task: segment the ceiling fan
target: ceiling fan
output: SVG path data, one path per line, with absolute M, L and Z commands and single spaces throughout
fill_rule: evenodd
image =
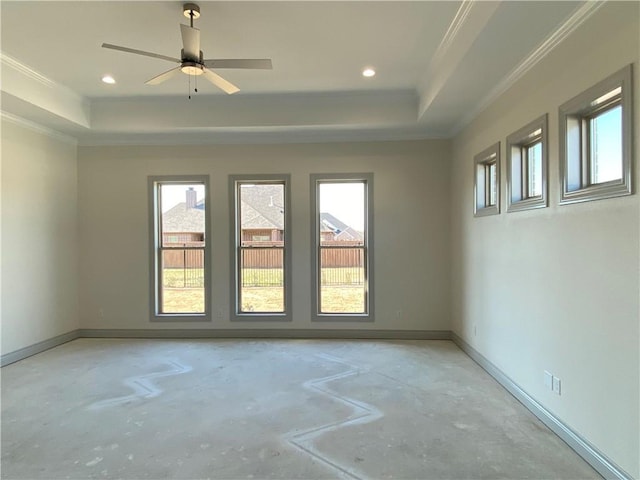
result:
M 228 94 L 238 93 L 239 88 L 211 70 L 228 68 L 245 69 L 272 69 L 271 59 L 203 59 L 203 53 L 200 49 L 200 30 L 193 27 L 193 20 L 200 17 L 200 7 L 194 3 L 186 3 L 183 7 L 184 15 L 190 19 L 190 26 L 180 24 L 183 46 L 180 59 L 150 52 L 104 43 L 101 47 L 165 60 L 179 64 L 178 66 L 160 74 L 145 82 L 148 85 L 157 85 L 171 78 L 180 72 L 190 75 L 202 75 L 213 84 Z

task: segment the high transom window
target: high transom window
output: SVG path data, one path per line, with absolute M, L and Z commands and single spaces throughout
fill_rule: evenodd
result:
M 500 212 L 499 206 L 500 192 L 499 194 L 500 178 L 500 143 L 498 142 L 480 153 L 474 157 L 475 178 L 474 212 L 475 216 L 481 216 L 497 214 Z
M 543 115 L 507 137 L 507 211 L 510 212 L 543 207 L 547 207 L 547 115 Z
M 631 66 L 628 66 L 565 103 L 559 109 L 560 137 L 561 195 L 561 203 L 571 203 L 627 195 L 632 192 L 631 157 L 632 137 L 631 88 Z

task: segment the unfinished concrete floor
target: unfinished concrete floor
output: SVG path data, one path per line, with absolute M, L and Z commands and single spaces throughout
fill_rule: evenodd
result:
M 488 478 L 575 479 L 599 478 L 597 473 L 452 343 L 447 341 L 158 340 L 79 339 L 2 369 L 2 479 L 169 478 L 192 479 L 283 478 L 316 479 L 337 478 L 472 479 Z

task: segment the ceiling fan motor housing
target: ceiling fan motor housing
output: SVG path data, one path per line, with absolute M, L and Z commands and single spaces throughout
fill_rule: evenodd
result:
M 187 56 L 186 57 L 184 49 L 181 49 L 181 55 L 180 57 L 183 62 L 192 62 L 204 65 L 203 53 L 201 50 L 199 53 L 199 57 Z

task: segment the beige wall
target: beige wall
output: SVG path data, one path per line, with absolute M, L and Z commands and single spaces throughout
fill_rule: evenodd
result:
M 77 245 L 77 151 L 76 145 L 3 120 L 1 135 L 1 160 L 2 178 L 1 199 L 2 243 L 2 353 L 8 353 L 74 330 L 78 328 Z
M 638 194 L 622 198 L 559 206 L 558 149 L 558 105 L 628 64 L 634 63 L 635 89 L 635 157 L 637 166 L 640 85 L 638 2 L 604 5 L 603 14 L 591 19 L 486 110 L 454 140 L 452 174 L 452 329 L 531 395 L 637 479 L 640 475 L 639 442 L 639 331 L 640 199 Z M 545 209 L 480 218 L 473 218 L 473 155 L 497 141 L 501 141 L 503 175 L 501 191 L 505 192 L 505 137 L 547 111 L 549 115 L 550 206 Z M 562 380 L 562 396 L 555 395 L 543 385 L 543 370 L 550 371 Z M 636 191 L 640 182 L 637 167 L 634 177 Z
M 349 328 L 415 330 L 449 330 L 449 211 L 447 206 L 450 150 L 447 141 L 336 144 L 164 147 L 83 147 L 79 149 L 81 273 L 81 327 L 86 328 L 152 329 L 161 328 L 278 328 L 292 329 Z M 310 207 L 309 174 L 334 172 L 374 172 L 375 270 L 375 323 L 311 323 L 310 318 Z M 150 323 L 149 318 L 149 276 L 147 175 L 210 174 L 212 212 L 213 308 L 213 323 Z M 228 174 L 291 173 L 293 295 L 293 322 L 230 322 L 229 221 Z M 222 319 L 218 318 L 220 308 L 223 312 Z

